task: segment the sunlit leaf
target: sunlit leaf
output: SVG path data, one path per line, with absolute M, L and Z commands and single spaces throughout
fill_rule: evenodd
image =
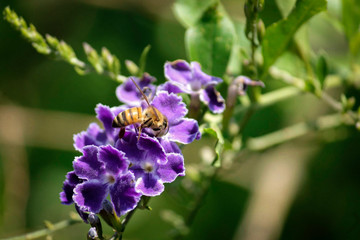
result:
M 220 129 L 218 127 L 214 126 L 210 127 L 212 128 L 205 128 L 203 129 L 203 133 L 208 134 L 215 138 L 216 138 L 217 141 L 215 146 L 215 150 L 216 156 L 212 164 L 212 165 L 216 167 L 220 167 L 221 165 L 221 155 L 224 148 L 224 146 L 225 142 L 222 134 Z
M 173 10 L 179 21 L 182 24 L 186 27 L 189 27 L 195 25 L 196 23 L 201 17 L 206 10 L 212 5 L 218 1 L 219 0 L 178 0 L 174 3 Z
M 324 82 L 326 77 L 328 73 L 328 65 L 326 59 L 324 55 L 320 55 L 320 57 L 318 59 L 316 66 L 316 73 L 322 88 L 324 86 Z
M 204 14 L 199 22 L 194 26 L 188 29 L 186 33 L 185 39 L 188 55 L 191 61 L 196 61 L 200 62 L 204 71 L 209 74 L 221 77 L 224 74 L 229 61 L 230 55 L 234 41 L 235 32 L 233 24 L 219 4 L 215 5 L 210 7 Z
M 302 24 L 318 13 L 326 9 L 326 0 L 299 0 L 296 2 L 296 6 L 287 18 L 279 21 L 273 24 L 266 29 L 266 34 L 262 43 L 262 48 L 264 60 L 263 72 L 265 73 L 268 69 L 286 49 L 289 43 L 293 36 Z
M 360 31 L 359 27 L 360 19 L 360 0 L 342 0 L 342 22 L 344 26 L 345 33 L 349 41 L 349 45 L 350 51 L 353 55 L 357 55 L 359 53 L 360 47 Z

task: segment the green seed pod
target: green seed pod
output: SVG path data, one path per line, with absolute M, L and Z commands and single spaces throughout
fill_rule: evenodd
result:
M 257 34 L 259 43 L 261 43 L 265 35 L 266 30 L 265 27 L 264 23 L 260 18 L 257 23 Z

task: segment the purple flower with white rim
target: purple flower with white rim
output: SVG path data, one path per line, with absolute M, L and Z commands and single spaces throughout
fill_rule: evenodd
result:
M 139 106 L 140 103 L 142 98 L 142 94 L 139 92 L 135 85 L 131 80 L 130 76 L 126 81 L 116 88 L 116 95 L 119 100 L 124 103 L 130 106 Z M 157 80 L 156 79 L 148 74 L 149 73 L 144 73 L 142 77 L 141 78 L 133 77 L 132 77 L 134 80 L 142 90 L 145 88 L 149 89 L 154 95 L 156 88 L 152 83 Z
M 116 148 L 125 153 L 131 164 L 128 170 L 134 174 L 136 181 L 135 189 L 139 192 L 146 196 L 155 196 L 161 194 L 164 189 L 163 183 L 169 183 L 175 180 L 177 176 L 185 176 L 184 160 L 182 154 L 174 152 L 170 152 L 166 153 L 163 147 L 156 138 L 145 135 L 142 135 L 137 142 L 137 134 L 132 132 L 127 132 L 123 138 L 118 140 L 116 144 Z
M 119 113 L 129 108 L 128 106 L 124 105 L 119 107 L 115 107 L 111 108 L 107 106 L 101 104 L 97 104 L 95 110 L 98 119 L 102 122 L 104 129 L 101 129 L 97 123 L 91 123 L 86 131 L 74 135 L 73 140 L 74 138 L 74 145 L 75 149 L 81 152 L 84 147 L 90 145 L 100 146 L 109 144 L 114 145 L 119 133 L 119 129 L 113 128 L 112 126 L 112 122 L 115 116 Z
M 73 164 L 75 174 L 80 178 L 86 180 L 82 183 L 78 184 L 74 189 L 73 201 L 79 206 L 81 211 L 87 211 L 97 213 L 102 209 L 102 204 L 109 193 L 115 210 L 118 216 L 120 216 L 135 208 L 142 195 L 135 190 L 134 174 L 128 171 L 129 161 L 123 152 L 121 152 L 110 145 L 97 147 L 97 146 L 90 145 L 83 148 L 83 156 L 76 158 Z
M 215 86 L 223 81 L 222 79 L 217 77 L 211 76 L 201 71 L 201 65 L 197 62 L 191 62 L 190 64 L 183 60 L 177 60 L 172 62 L 167 62 L 164 67 L 165 76 L 170 82 L 172 84 L 176 86 L 183 92 L 193 95 L 198 95 L 201 101 L 205 103 L 213 113 L 220 113 L 224 111 L 225 107 L 225 102 L 223 98 L 220 94 L 215 88 Z
M 73 203 L 73 198 L 72 200 L 73 194 L 73 190 L 76 186 L 78 184 L 82 183 L 83 181 L 82 179 L 78 178 L 74 171 L 72 171 L 67 173 L 66 178 L 63 184 L 63 190 L 60 194 L 60 200 L 62 204 L 69 205 Z
M 78 177 L 75 173 L 76 172 L 72 171 L 67 173 L 66 178 L 66 179 L 63 184 L 63 190 L 60 194 L 60 200 L 62 204 L 69 205 L 73 203 L 74 203 L 73 198 L 74 192 L 74 188 L 79 184 L 83 182 L 83 180 L 79 178 Z M 78 213 L 85 223 L 88 223 L 87 216 L 88 218 L 88 213 L 84 212 L 85 211 L 80 210 L 79 206 L 75 204 L 75 208 Z

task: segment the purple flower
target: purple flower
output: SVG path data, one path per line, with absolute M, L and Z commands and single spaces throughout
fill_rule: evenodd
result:
M 74 145 L 75 149 L 81 152 L 84 147 L 90 145 L 100 146 L 109 144 L 113 146 L 120 130 L 112 127 L 112 122 L 116 115 L 121 112 L 125 110 L 130 107 L 123 105 L 123 106 L 111 108 L 102 104 L 98 104 L 95 109 L 95 111 L 97 114 L 97 118 L 102 122 L 104 129 L 101 129 L 97 123 L 91 123 L 86 131 L 74 135 L 73 140 L 74 138 Z
M 137 106 L 141 103 L 142 95 L 138 90 L 129 77 L 126 82 L 117 87 L 116 91 L 116 95 L 120 101 L 130 106 Z M 156 87 L 152 84 L 156 79 L 145 72 L 144 75 L 140 79 L 136 77 L 132 77 L 138 85 L 143 91 L 145 88 L 150 90 L 152 94 L 155 94 Z
M 118 114 L 134 106 L 142 106 L 143 111 L 149 107 L 134 84 L 130 79 L 116 89 L 119 100 L 127 104 L 111 108 L 101 104 L 96 105 L 95 111 L 98 119 L 101 123 L 102 127 L 95 123 L 91 123 L 86 131 L 74 135 L 74 147 L 83 154 L 75 158 L 73 165 L 74 170 L 68 173 L 64 182 L 63 190 L 60 194 L 60 199 L 63 204 L 70 204 L 75 203 L 75 207 L 82 218 L 87 222 L 88 212 L 98 213 L 102 210 L 104 202 L 109 195 L 117 216 L 122 216 L 136 207 L 142 195 L 149 196 L 156 196 L 163 192 L 165 183 L 173 182 L 178 176 L 185 176 L 184 158 L 177 143 L 187 144 L 201 137 L 197 121 L 185 117 L 188 111 L 180 96 L 175 95 L 183 91 L 183 86 L 174 84 L 170 81 L 160 86 L 155 94 L 156 87 L 151 83 L 156 80 L 146 73 L 141 79 L 134 78 L 141 89 L 149 88 L 154 96 L 149 98 L 152 106 L 159 110 L 167 119 L 169 128 L 168 132 L 160 138 L 155 137 L 152 129 L 148 127 L 143 129 L 139 139 L 137 130 L 141 122 L 127 125 L 124 136 L 119 140 L 119 129 L 112 126 L 113 121 Z M 214 87 L 221 79 L 212 77 L 203 73 L 197 63 L 192 63 L 191 67 L 185 62 L 189 67 L 192 77 L 187 80 L 192 87 L 187 93 L 198 94 L 203 101 L 208 103 L 210 108 L 216 111 L 224 107 L 222 99 Z M 187 75 L 183 71 L 180 76 Z M 195 89 L 198 84 L 199 89 Z
M 164 189 L 163 183 L 168 183 L 174 181 L 177 176 L 185 176 L 184 160 L 183 157 L 180 153 L 172 152 L 166 153 L 163 147 L 156 138 L 144 135 L 143 134 L 138 142 L 137 139 L 137 135 L 129 131 L 123 138 L 117 141 L 116 148 L 125 153 L 125 154 L 131 163 L 129 170 L 134 174 L 136 181 L 135 189 L 144 195 L 149 196 L 155 196 L 161 194 Z
M 217 92 L 214 86 L 222 82 L 223 79 L 208 75 L 201 71 L 200 64 L 196 62 L 192 62 L 190 64 L 183 60 L 177 60 L 173 62 L 167 62 L 165 65 L 165 77 L 169 80 L 171 84 L 176 86 L 183 92 L 194 95 L 199 95 L 201 101 L 208 105 L 210 110 L 215 113 L 221 113 L 225 108 L 225 102 L 224 100 L 218 91 Z M 172 89 L 168 86 L 165 87 Z
M 245 95 L 246 91 L 249 85 L 250 86 L 259 86 L 263 88 L 265 87 L 265 85 L 262 81 L 258 81 L 252 80 L 250 78 L 241 75 L 241 76 L 236 77 L 231 84 L 235 86 L 237 91 L 237 94 L 240 95 Z
M 137 206 L 138 201 L 140 200 L 141 194 L 135 191 L 134 174 L 128 171 L 128 167 L 129 163 L 127 158 L 124 153 L 119 151 L 110 145 L 97 147 L 92 145 L 83 147 L 83 156 L 76 158 L 73 164 L 75 174 L 80 178 L 86 180 L 83 183 L 77 184 L 74 190 L 73 201 L 79 206 L 81 211 L 87 211 L 97 213 L 102 209 L 102 203 L 110 193 L 110 197 L 115 209 L 115 212 L 120 216 L 133 209 Z
M 60 194 L 60 200 L 62 204 L 69 205 L 73 203 L 73 197 L 74 193 L 73 191 L 76 186 L 77 185 L 83 182 L 83 180 L 79 178 L 78 177 L 75 173 L 76 172 L 72 171 L 67 173 L 66 178 L 66 179 L 63 184 L 63 190 Z M 79 206 L 75 204 L 75 208 L 78 213 L 85 223 L 87 223 L 88 213 L 84 212 L 85 211 L 80 210 Z

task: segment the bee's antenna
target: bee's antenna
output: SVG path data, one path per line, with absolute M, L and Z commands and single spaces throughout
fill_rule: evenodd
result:
M 146 95 L 145 95 L 138 85 L 132 77 L 128 77 L 133 81 L 134 84 L 140 92 L 149 106 L 151 106 Z
M 150 104 L 147 97 L 140 88 L 133 78 L 134 77 L 129 77 L 140 92 L 144 98 L 147 103 L 149 107 L 151 107 L 156 116 L 158 121 L 160 120 L 159 115 L 158 117 L 157 113 L 152 105 L 150 105 Z

